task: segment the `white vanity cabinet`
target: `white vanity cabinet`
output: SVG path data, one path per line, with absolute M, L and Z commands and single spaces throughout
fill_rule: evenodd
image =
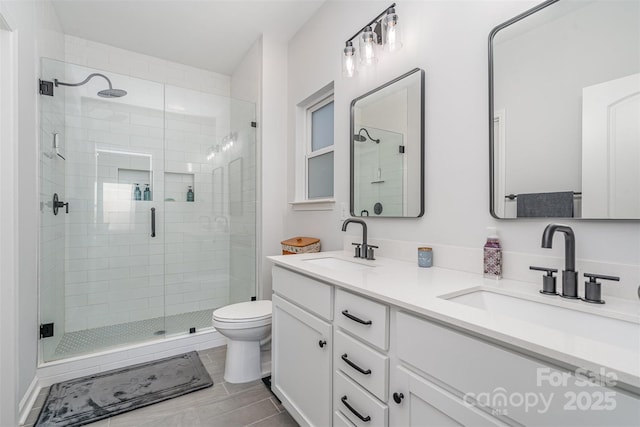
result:
M 333 344 L 331 323 L 333 295 L 334 287 L 274 266 L 273 275 L 272 360 L 272 389 L 292 416 L 302 425 L 317 426 L 328 426 L 332 424 L 332 407 L 331 403 L 332 391 L 332 352 Z
M 273 268 L 273 390 L 297 421 L 302 425 L 325 426 L 471 426 L 533 426 L 537 425 L 590 426 L 615 426 L 640 425 L 640 395 L 620 389 L 613 383 L 597 383 L 584 371 L 564 368 L 551 360 L 543 360 L 500 341 L 487 339 L 394 305 L 278 267 Z

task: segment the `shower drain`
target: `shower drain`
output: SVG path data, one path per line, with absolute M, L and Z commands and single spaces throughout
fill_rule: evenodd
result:
M 154 335 L 163 335 L 167 332 L 164 330 L 161 330 L 154 332 Z

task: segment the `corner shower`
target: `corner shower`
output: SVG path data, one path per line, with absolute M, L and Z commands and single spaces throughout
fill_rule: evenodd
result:
M 43 58 L 41 64 L 40 132 L 40 216 L 39 301 L 42 362 L 47 362 L 211 329 L 211 311 L 231 303 L 247 301 L 256 294 L 256 144 L 254 104 L 226 97 Z

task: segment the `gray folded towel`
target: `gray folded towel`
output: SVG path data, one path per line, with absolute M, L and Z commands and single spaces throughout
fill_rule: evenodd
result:
M 567 192 L 533 193 L 517 195 L 517 217 L 574 217 L 574 192 L 569 191 Z

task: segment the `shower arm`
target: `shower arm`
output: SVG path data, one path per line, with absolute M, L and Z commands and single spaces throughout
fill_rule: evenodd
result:
M 113 89 L 112 84 L 109 78 L 106 76 L 102 74 L 98 73 L 92 73 L 83 81 L 79 83 L 70 83 L 60 82 L 58 79 L 54 79 L 54 83 L 57 88 L 59 85 L 76 87 L 81 86 L 87 83 L 92 78 L 97 76 L 102 77 L 108 82 L 109 88 L 109 89 Z

